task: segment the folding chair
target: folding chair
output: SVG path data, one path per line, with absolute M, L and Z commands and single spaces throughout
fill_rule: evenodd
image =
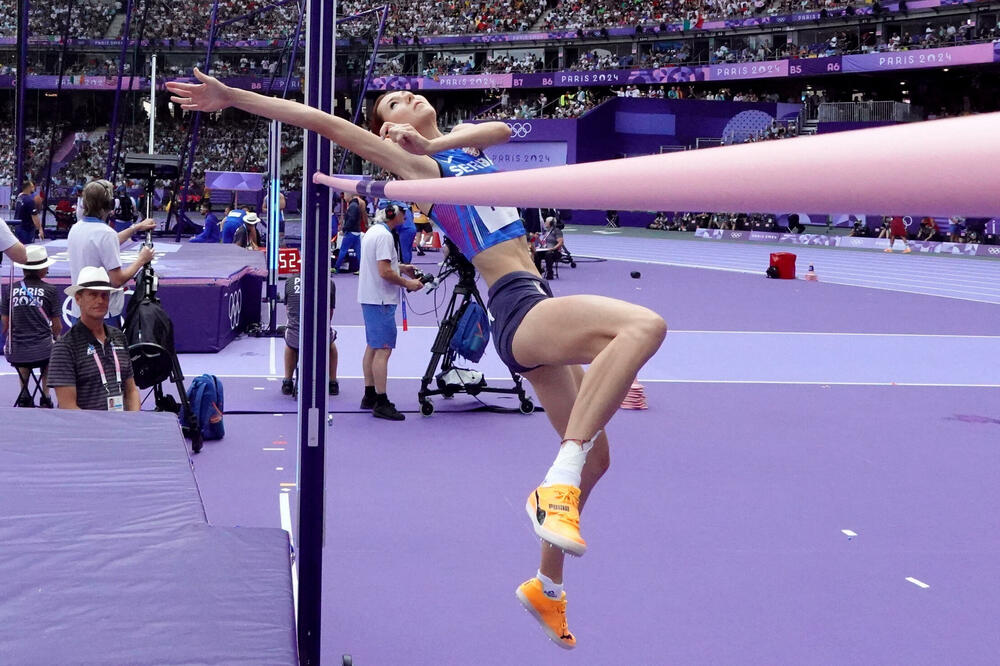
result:
M 49 363 L 49 359 L 29 363 L 10 363 L 17 370 L 20 381 L 20 390 L 14 405 L 16 407 L 36 407 L 35 398 L 40 396 L 49 397 L 43 392 L 41 383 L 42 377 Z

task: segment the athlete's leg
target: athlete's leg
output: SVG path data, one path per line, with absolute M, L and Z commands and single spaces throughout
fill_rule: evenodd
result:
M 602 429 L 618 409 L 639 370 L 661 345 L 666 333 L 666 324 L 660 316 L 647 308 L 610 298 L 588 295 L 579 295 L 548 299 L 540 302 L 528 312 L 514 335 L 512 349 L 515 358 L 522 366 L 591 364 L 582 380 L 565 429 L 564 438 L 585 441 L 589 440 Z
M 552 425 L 562 441 L 584 374 L 583 369 L 579 365 L 567 366 L 544 366 L 525 373 L 524 377 L 529 380 Z M 591 490 L 608 468 L 610 463 L 608 440 L 603 430 L 588 455 L 582 473 L 579 508 L 581 512 Z M 539 571 L 557 583 L 562 583 L 564 552 L 543 540 Z

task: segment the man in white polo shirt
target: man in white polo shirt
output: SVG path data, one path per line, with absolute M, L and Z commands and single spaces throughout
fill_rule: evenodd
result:
M 131 238 L 132 234 L 152 230 L 156 223 L 150 218 L 116 233 L 107 223 L 107 218 L 114 212 L 115 201 L 113 185 L 107 180 L 93 180 L 84 187 L 82 197 L 83 215 L 71 229 L 68 237 L 67 248 L 72 280 L 75 285 L 81 269 L 87 266 L 103 267 L 107 272 L 114 287 L 121 287 L 134 277 L 141 267 L 150 262 L 154 256 L 152 249 L 144 246 L 140 249 L 138 259 L 127 267 L 123 267 L 120 256 L 120 244 Z M 124 291 L 117 291 L 112 293 L 108 316 L 115 317 L 120 315 L 124 306 Z M 79 309 L 74 301 L 71 310 L 73 316 L 79 317 Z
M 365 393 L 361 405 L 362 409 L 371 409 L 375 417 L 391 420 L 405 420 L 403 416 L 387 398 L 387 361 L 396 343 L 395 313 L 400 300 L 400 287 L 413 291 L 419 290 L 423 284 L 413 277 L 415 269 L 409 264 L 400 264 L 397 243 L 392 230 L 404 222 L 405 216 L 399 213 L 387 220 L 383 209 L 376 217 L 378 223 L 368 228 L 361 241 L 358 292 L 364 318 L 367 344 L 363 359 L 363 371 L 365 383 Z

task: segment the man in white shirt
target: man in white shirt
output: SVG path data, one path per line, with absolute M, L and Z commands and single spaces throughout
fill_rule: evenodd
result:
M 389 420 L 404 420 L 405 418 L 387 398 L 387 362 L 396 343 L 395 313 L 400 299 L 400 287 L 413 291 L 419 290 L 423 284 L 415 278 L 414 266 L 399 263 L 398 241 L 392 231 L 406 221 L 403 212 L 397 210 L 390 216 L 388 212 L 391 205 L 376 215 L 377 224 L 368 228 L 361 241 L 358 293 L 358 300 L 362 307 L 367 342 L 363 360 L 365 392 L 361 405 L 362 409 L 372 409 L 373 416 Z
M 120 255 L 120 244 L 128 240 L 134 233 L 152 230 L 156 224 L 151 218 L 135 224 L 117 233 L 107 224 L 107 219 L 114 210 L 115 202 L 113 186 L 107 180 L 93 180 L 85 186 L 82 193 L 83 215 L 71 229 L 67 241 L 67 248 L 72 280 L 75 285 L 81 270 L 87 266 L 101 267 L 107 271 L 111 282 L 115 287 L 121 287 L 134 277 L 139 270 L 153 259 L 153 249 L 144 246 L 140 249 L 138 259 L 127 267 L 123 267 Z M 108 316 L 117 317 L 124 307 L 124 292 L 112 292 Z M 79 309 L 74 301 L 71 310 L 73 316 L 79 317 Z

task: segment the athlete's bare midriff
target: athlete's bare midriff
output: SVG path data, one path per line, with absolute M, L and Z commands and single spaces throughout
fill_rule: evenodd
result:
M 517 271 L 525 271 L 538 275 L 537 269 L 533 263 L 526 237 L 521 237 L 508 240 L 485 249 L 473 257 L 471 261 L 489 287 L 500 278 L 505 275 Z

